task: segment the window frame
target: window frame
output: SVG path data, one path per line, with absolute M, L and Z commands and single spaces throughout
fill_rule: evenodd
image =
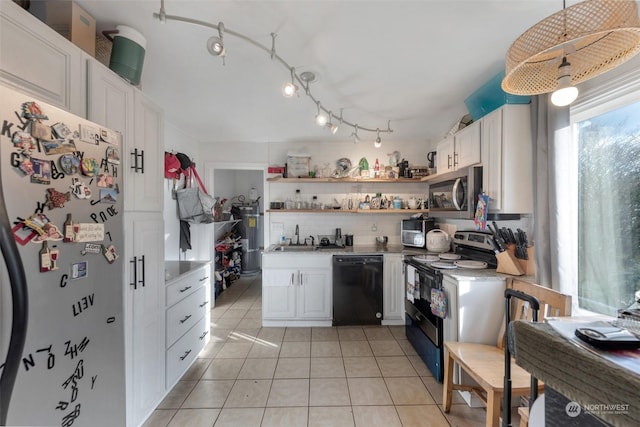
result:
M 569 266 L 575 273 L 571 283 L 564 287 L 564 292 L 570 293 L 574 301 L 573 308 L 573 316 L 588 315 L 603 315 L 579 307 L 578 296 L 578 224 L 578 135 L 574 130 L 578 123 L 591 118 L 640 101 L 640 58 L 636 57 L 635 59 L 615 70 L 606 78 L 601 77 L 596 79 L 589 84 L 576 102 L 570 106 L 570 126 L 572 133 L 570 151 L 572 155 L 571 164 L 572 172 L 568 183 L 564 183 L 570 188 L 573 197 L 570 204 L 575 227 L 570 233 L 566 242 L 572 255 L 571 258 L 573 265 Z

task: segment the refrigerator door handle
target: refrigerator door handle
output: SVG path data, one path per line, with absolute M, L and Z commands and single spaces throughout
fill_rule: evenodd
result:
M 130 286 L 133 286 L 134 290 L 137 290 L 137 282 L 138 284 L 137 277 L 137 261 L 138 261 L 136 256 L 135 256 L 130 260 L 130 264 L 132 264 L 133 276 L 133 282 L 130 283 Z
M 142 255 L 139 260 L 141 263 L 141 280 L 137 283 L 141 283 L 142 287 L 145 287 L 145 255 Z

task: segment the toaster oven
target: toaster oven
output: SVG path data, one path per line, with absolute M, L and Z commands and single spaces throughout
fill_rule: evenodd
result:
M 426 248 L 426 236 L 428 232 L 436 227 L 434 218 L 411 218 L 401 220 L 401 242 L 404 246 L 420 248 Z

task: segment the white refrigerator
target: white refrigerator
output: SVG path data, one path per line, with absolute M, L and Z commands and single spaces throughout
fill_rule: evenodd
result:
M 123 212 L 122 173 L 120 166 L 121 135 L 8 87 L 0 85 L 0 239 L 3 258 L 0 263 L 0 425 L 59 426 L 125 426 L 125 372 L 123 316 Z

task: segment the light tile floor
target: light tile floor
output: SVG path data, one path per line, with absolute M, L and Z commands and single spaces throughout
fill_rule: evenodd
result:
M 261 328 L 261 279 L 258 275 L 242 277 L 220 295 L 211 314 L 211 341 L 190 368 L 148 419 L 143 427 L 325 427 L 394 427 L 484 426 L 486 413 L 484 408 L 470 408 L 455 393 L 453 406 L 449 414 L 442 413 L 442 385 L 437 383 L 407 340 L 402 326 L 376 326 L 325 328 Z M 518 425 L 517 411 L 513 411 L 512 424 Z

